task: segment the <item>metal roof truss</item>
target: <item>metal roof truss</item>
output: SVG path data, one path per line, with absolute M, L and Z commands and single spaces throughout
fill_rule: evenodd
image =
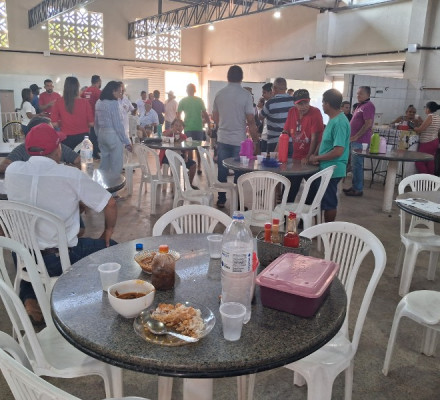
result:
M 182 29 L 247 15 L 255 14 L 260 12 L 283 7 L 309 3 L 314 0 L 243 0 L 238 3 L 234 1 L 228 2 L 221 0 L 206 0 L 206 1 L 176 9 L 129 23 L 128 28 L 128 39 L 134 39 L 148 36 Z

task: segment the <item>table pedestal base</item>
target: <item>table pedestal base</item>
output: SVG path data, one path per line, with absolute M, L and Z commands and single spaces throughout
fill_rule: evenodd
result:
M 212 400 L 213 396 L 213 379 L 189 379 L 185 378 L 183 384 L 183 400 Z
M 386 179 L 384 192 L 384 196 L 382 210 L 387 213 L 391 212 L 394 195 L 394 190 L 396 177 L 397 173 L 398 161 L 394 161 L 390 160 L 388 166 Z

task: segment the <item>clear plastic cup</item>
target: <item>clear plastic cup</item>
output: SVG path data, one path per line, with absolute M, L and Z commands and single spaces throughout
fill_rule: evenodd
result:
M 169 140 L 170 144 L 174 144 L 174 136 L 173 136 L 169 138 Z
M 109 287 L 118 282 L 120 267 L 121 269 L 121 265 L 117 263 L 106 263 L 98 266 L 98 270 L 100 274 L 101 282 L 103 291 L 108 291 Z
M 262 161 L 263 161 L 264 157 L 263 155 L 257 155 L 257 159 L 260 164 Z
M 207 236 L 209 250 L 210 258 L 217 259 L 221 258 L 222 242 L 223 236 L 218 234 L 214 234 L 216 235 L 211 235 Z
M 247 167 L 249 164 L 249 158 L 246 157 L 243 163 L 243 166 Z
M 391 152 L 393 149 L 393 145 L 389 144 L 388 146 L 387 144 L 387 152 Z
M 273 159 L 277 159 L 278 157 L 278 152 L 270 152 L 270 157 Z
M 368 143 L 362 143 L 362 151 L 365 152 L 367 151 L 368 147 Z
M 223 331 L 224 338 L 229 341 L 235 341 L 240 340 L 244 317 L 246 312 L 246 307 L 240 303 L 232 302 L 222 303 L 219 310 L 221 315 Z
M 241 164 L 245 164 L 246 160 L 248 160 L 247 156 L 240 156 L 240 162 Z

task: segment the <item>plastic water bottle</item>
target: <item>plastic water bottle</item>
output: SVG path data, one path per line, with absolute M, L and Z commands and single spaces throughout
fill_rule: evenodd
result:
M 245 316 L 244 323 L 249 322 L 251 315 L 251 302 L 254 288 L 255 272 L 253 269 L 253 238 L 251 232 L 244 222 L 244 215 L 236 211 L 233 216 L 233 220 L 226 230 L 223 236 L 221 261 L 222 269 L 222 302 L 238 302 L 246 306 L 247 311 Z
M 93 145 L 88 136 L 85 136 L 85 137 L 82 143 L 80 151 L 81 165 L 81 170 L 90 176 L 93 176 L 94 167 L 93 162 Z

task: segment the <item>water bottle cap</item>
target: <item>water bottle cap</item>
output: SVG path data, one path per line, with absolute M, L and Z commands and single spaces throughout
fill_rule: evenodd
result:
M 233 219 L 238 220 L 244 220 L 244 216 L 241 212 L 235 211 L 233 215 Z
M 137 243 L 136 246 L 136 250 L 143 250 L 143 244 L 141 243 Z

